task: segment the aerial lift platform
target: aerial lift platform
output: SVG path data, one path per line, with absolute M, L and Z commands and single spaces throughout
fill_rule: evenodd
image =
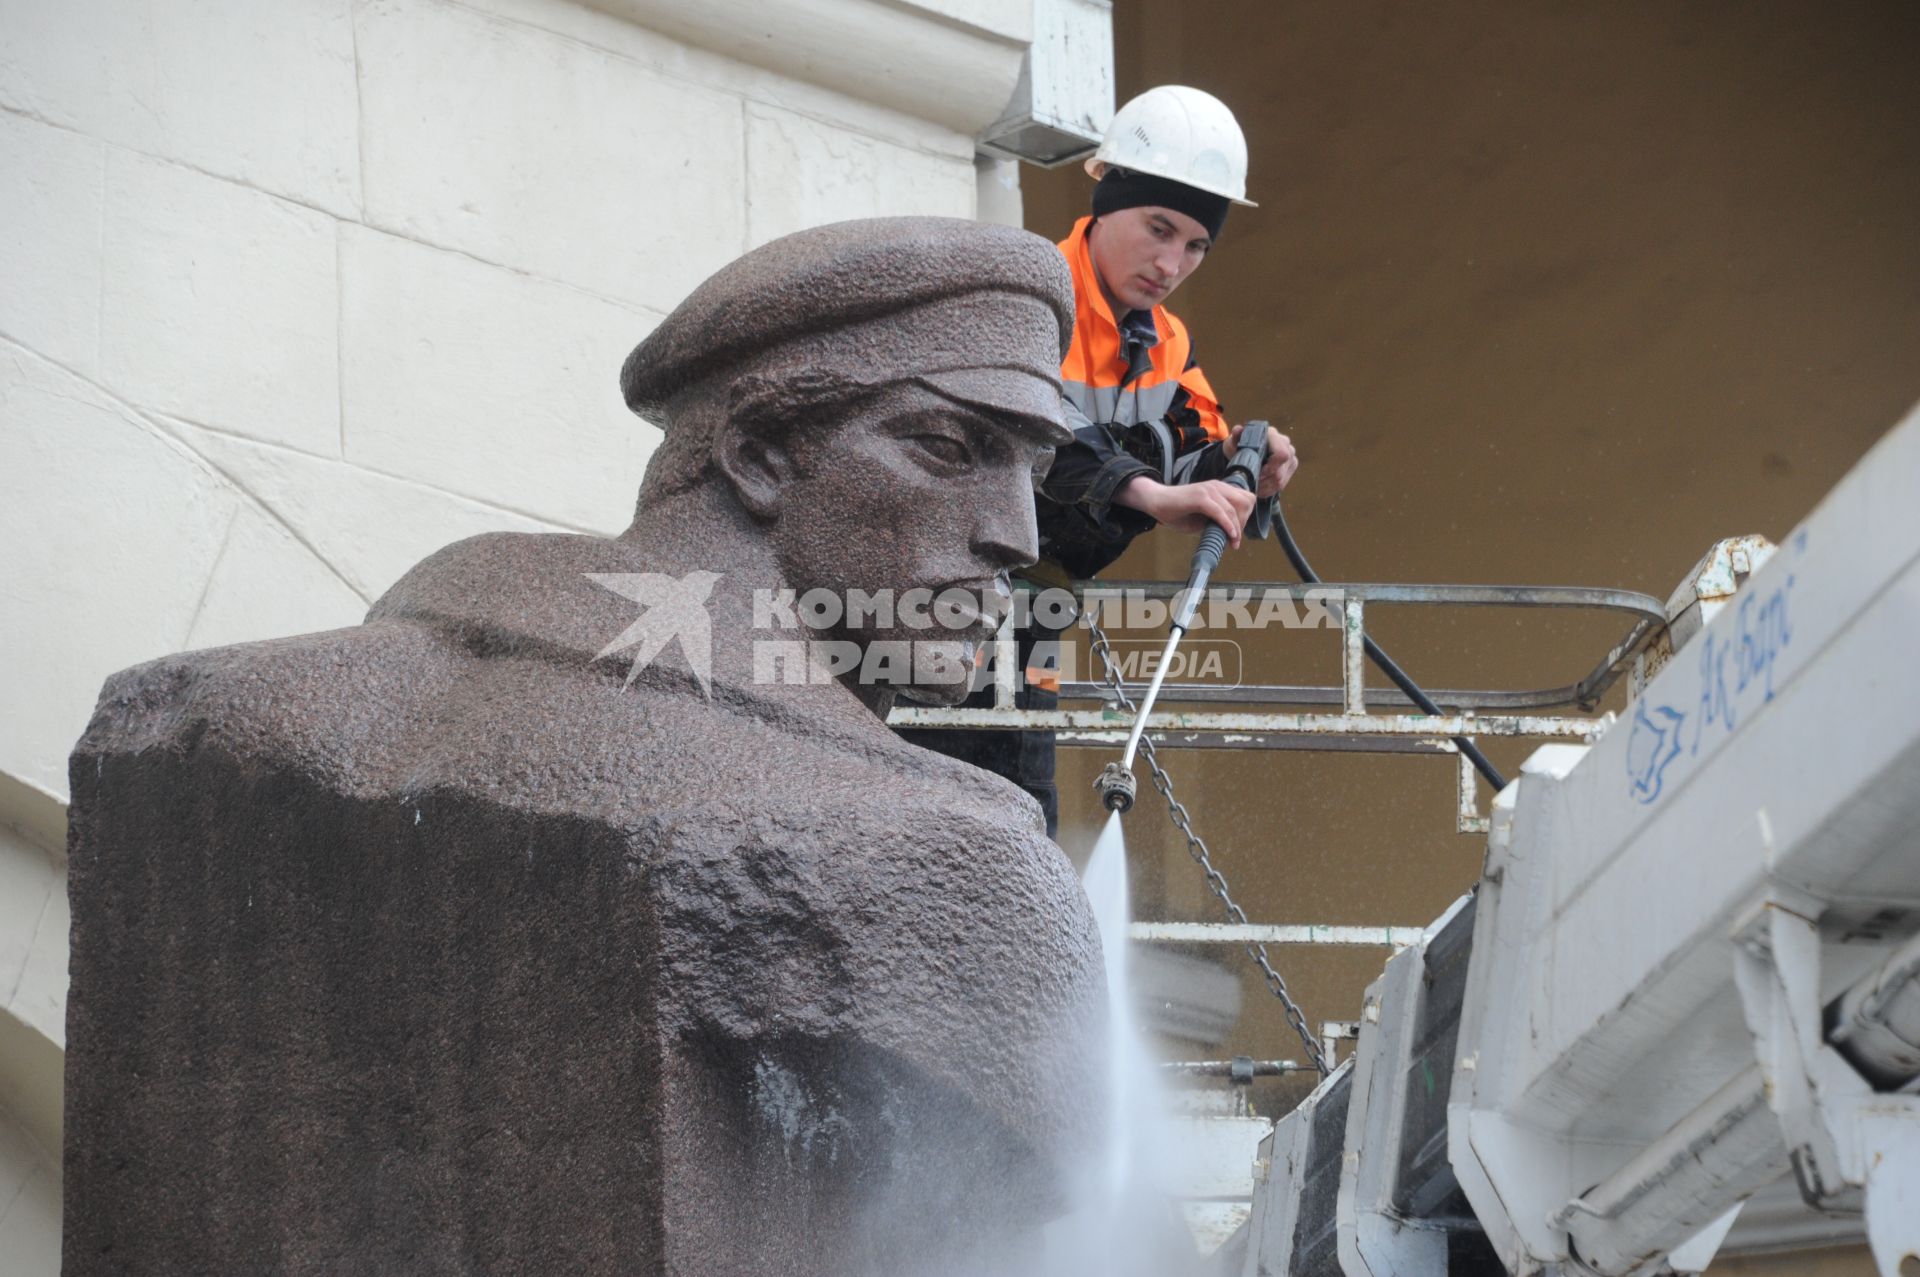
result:
M 1920 732 L 1911 668 L 1920 624 L 1920 414 L 1889 434 L 1777 550 L 1744 546 L 1751 571 L 1732 595 L 1681 608 L 1667 634 L 1664 663 L 1592 743 L 1543 745 L 1495 802 L 1484 872 L 1477 888 L 1393 959 L 1366 995 L 1355 1053 L 1270 1137 L 1238 1271 L 1248 1274 L 1635 1274 L 1702 1271 L 1753 1201 L 1746 1247 L 1866 1238 L 1885 1277 L 1920 1272 Z
M 1168 689 L 1169 703 L 1232 699 L 1234 709 L 1157 713 L 1146 725 L 1150 744 L 1458 752 L 1452 738 L 1510 734 L 1546 740 L 1483 815 L 1465 757 L 1459 765 L 1459 828 L 1488 838 L 1482 879 L 1430 928 L 1266 927 L 1235 917 L 1230 924 L 1137 924 L 1136 939 L 1375 943 L 1398 950 L 1364 999 L 1350 1056 L 1262 1140 L 1247 1174 L 1246 1220 L 1214 1257 L 1221 1274 L 1620 1276 L 1702 1271 L 1717 1250 L 1806 1246 L 1865 1237 L 1884 1277 L 1920 1274 L 1920 695 L 1912 668 L 1920 637 L 1920 412 L 1888 434 L 1778 548 L 1752 536 L 1718 543 L 1666 604 L 1629 592 L 1488 587 L 1234 585 L 1337 607 L 1344 635 L 1340 684 L 1325 688 Z M 1399 714 L 1404 698 L 1363 687 L 1360 648 L 1370 604 L 1601 607 L 1628 615 L 1630 629 L 1585 679 L 1541 692 L 1432 692 L 1447 715 Z M 1042 714 L 1012 710 L 1010 662 L 996 709 L 914 712 L 915 725 L 1054 727 L 1068 743 L 1117 745 L 1131 725 L 1120 680 L 1062 688 L 1107 705 Z M 1623 675 L 1630 699 L 1618 716 L 1591 713 Z M 1307 714 L 1247 711 L 1259 703 L 1327 707 Z

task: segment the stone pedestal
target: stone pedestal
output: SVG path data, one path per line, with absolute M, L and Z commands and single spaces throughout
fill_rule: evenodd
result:
M 676 674 L 623 687 L 620 667 L 592 666 L 586 634 L 619 632 L 619 601 L 585 579 L 632 556 L 621 542 L 503 536 L 464 543 L 427 562 L 358 629 L 169 658 L 116 676 L 72 762 L 72 943 L 66 1175 L 66 1272 L 553 1272 L 893 1274 L 960 1271 L 976 1257 L 1014 1253 L 1058 1206 L 1060 1161 L 1090 1142 L 1085 1046 L 1098 1021 L 1097 943 L 1069 866 L 999 780 L 898 742 L 877 718 L 830 721 L 800 738 L 749 690 L 715 686 L 713 704 Z M 502 591 L 498 581 L 561 583 Z

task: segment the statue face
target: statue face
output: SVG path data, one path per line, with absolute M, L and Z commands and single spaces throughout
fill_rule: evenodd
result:
M 890 675 L 879 680 L 924 701 L 950 705 L 965 697 L 977 654 L 990 640 L 1009 606 L 1008 572 L 1038 558 L 1032 474 L 1060 429 L 1057 424 L 962 402 L 914 382 L 902 382 L 859 404 L 843 422 L 793 425 L 772 468 L 783 471 L 771 533 L 786 578 L 795 591 L 831 590 L 845 605 L 855 590 L 891 599 L 892 606 L 868 615 L 842 615 L 818 636 L 861 645 L 867 683 L 890 657 Z M 1010 373 L 973 373 L 974 378 L 1004 376 L 1030 393 L 1032 379 Z

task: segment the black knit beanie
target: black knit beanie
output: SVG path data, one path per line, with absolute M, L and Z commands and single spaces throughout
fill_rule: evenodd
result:
M 1169 208 L 1193 218 L 1205 227 L 1211 240 L 1218 240 L 1230 206 L 1228 199 L 1173 180 L 1116 167 L 1109 167 L 1097 184 L 1092 195 L 1092 212 L 1095 218 L 1127 208 L 1150 206 Z

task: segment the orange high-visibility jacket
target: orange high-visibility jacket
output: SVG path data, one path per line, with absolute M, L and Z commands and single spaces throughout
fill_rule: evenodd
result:
M 1168 484 L 1221 476 L 1227 460 L 1222 444 L 1230 432 L 1213 390 L 1194 359 L 1186 326 L 1162 305 L 1116 318 L 1099 287 L 1087 234 L 1093 219 L 1085 216 L 1059 246 L 1072 271 L 1076 302 L 1074 338 L 1061 367 L 1067 421 L 1076 441 L 1061 447 L 1037 497 L 1042 557 L 1077 577 L 1089 577 L 1119 556 L 1133 538 L 1154 525 L 1149 516 L 1111 502 L 1121 485 L 1143 473 Z

